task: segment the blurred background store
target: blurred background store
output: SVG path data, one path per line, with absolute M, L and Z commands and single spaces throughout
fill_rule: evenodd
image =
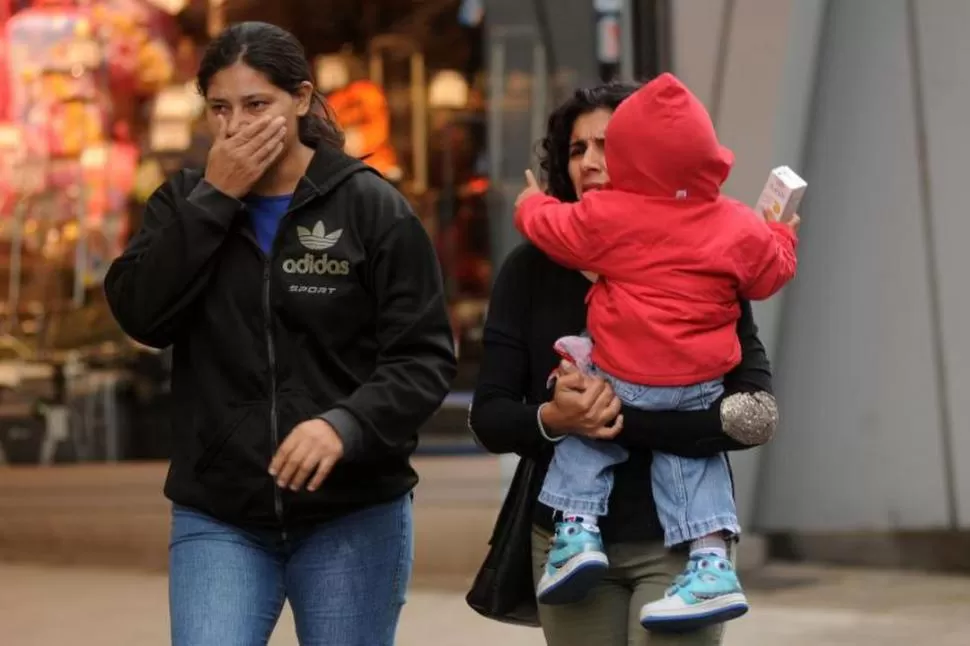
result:
M 807 179 L 798 279 L 784 293 L 757 308 L 758 323 L 774 364 L 783 422 L 777 439 L 767 448 L 732 456 L 743 523 L 769 537 L 773 556 L 970 569 L 970 419 L 961 403 L 970 386 L 970 304 L 965 287 L 970 268 L 964 170 L 970 142 L 970 4 L 961 0 L 42 0 L 0 0 L 0 478 L 33 466 L 101 464 L 100 479 L 120 462 L 154 462 L 160 469 L 169 453 L 167 355 L 126 340 L 111 319 L 99 286 L 107 265 L 138 227 L 145 200 L 167 175 L 185 165 L 202 165 L 209 143 L 193 78 L 202 48 L 226 23 L 265 20 L 289 29 L 304 43 L 322 88 L 347 133 L 348 149 L 381 170 L 411 202 L 439 250 L 461 363 L 454 391 L 421 437 L 421 455 L 485 461 L 465 427 L 465 415 L 481 352 L 481 330 L 495 270 L 517 241 L 510 209 L 549 113 L 573 88 L 605 79 L 642 79 L 672 69 L 706 102 L 722 138 L 739 158 L 726 192 L 753 203 L 772 167 L 788 163 Z M 0 488 L 0 511 L 21 522 L 15 497 L 28 490 Z M 49 486 L 76 477 L 55 467 Z
M 170 173 L 186 165 L 203 165 L 209 141 L 193 76 L 206 41 L 230 22 L 259 19 L 286 27 L 304 43 L 319 84 L 347 134 L 347 151 L 363 158 L 390 179 L 409 200 L 437 246 L 442 263 L 460 361 L 460 376 L 440 418 L 430 425 L 422 450 L 453 453 L 475 449 L 462 424 L 481 353 L 480 337 L 494 266 L 513 244 L 507 223 L 494 215 L 504 207 L 490 178 L 527 167 L 529 147 L 506 152 L 507 143 L 538 139 L 552 92 L 587 81 L 619 74 L 619 1 L 593 7 L 577 1 L 557 16 L 542 15 L 539 25 L 519 24 L 493 30 L 492 61 L 486 61 L 483 1 L 453 0 L 293 0 L 271 3 L 248 0 L 0 0 L 0 295 L 0 445 L 8 463 L 50 463 L 95 460 L 160 459 L 167 457 L 166 354 L 139 347 L 124 337 L 110 318 L 100 287 L 105 269 L 138 226 L 145 200 Z M 595 13 L 603 18 L 597 35 L 606 51 L 598 63 L 588 42 L 581 68 L 551 60 L 545 43 L 556 19 L 583 25 Z M 505 99 L 488 103 L 489 82 L 509 73 Z M 551 64 L 558 69 L 556 80 L 544 82 Z
M 53 463 L 95 460 L 163 459 L 167 456 L 167 355 L 139 347 L 125 338 L 111 320 L 99 285 L 107 266 L 138 226 L 145 200 L 169 174 L 185 165 L 203 165 L 209 140 L 200 118 L 203 107 L 192 78 L 207 40 L 229 22 L 265 19 L 290 29 L 305 44 L 319 83 L 347 134 L 349 153 L 366 158 L 408 197 L 438 247 L 445 272 L 454 328 L 463 360 L 458 392 L 471 388 L 493 265 L 486 200 L 489 187 L 481 4 L 444 1 L 301 2 L 98 0 L 72 2 L 0 0 L 0 317 L 0 444 L 7 463 Z

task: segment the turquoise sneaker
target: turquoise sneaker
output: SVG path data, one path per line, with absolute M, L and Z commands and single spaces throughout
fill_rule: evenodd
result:
M 551 605 L 567 604 L 581 601 L 608 569 L 609 563 L 604 551 L 601 535 L 598 529 L 578 522 L 570 521 L 558 522 L 544 571 L 537 587 L 537 600 L 541 603 Z
M 646 629 L 658 632 L 685 632 L 724 622 L 745 615 L 749 607 L 732 563 L 727 559 L 711 554 L 699 554 L 691 557 L 684 572 L 666 592 L 665 598 L 645 605 L 640 611 L 640 623 Z

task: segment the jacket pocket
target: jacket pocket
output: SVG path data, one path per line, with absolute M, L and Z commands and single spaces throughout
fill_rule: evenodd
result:
M 223 424 L 212 438 L 207 438 L 205 434 L 200 432 L 200 436 L 203 446 L 203 451 L 195 466 L 195 472 L 197 476 L 202 475 L 211 465 L 233 435 L 252 413 L 253 405 L 244 405 L 232 412 L 225 424 Z
M 282 442 L 285 438 L 297 425 L 316 418 L 321 414 L 327 411 L 331 407 L 318 404 L 312 396 L 307 391 L 300 389 L 284 389 L 279 392 L 277 412 L 280 428 L 280 441 Z

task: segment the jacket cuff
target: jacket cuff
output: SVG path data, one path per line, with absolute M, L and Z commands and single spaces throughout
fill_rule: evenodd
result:
M 244 203 L 237 199 L 222 192 L 203 178 L 187 196 L 187 201 L 205 212 L 227 229 L 229 228 L 235 215 L 245 207 Z
M 344 451 L 343 460 L 348 461 L 356 459 L 364 450 L 364 431 L 357 419 L 349 412 L 341 408 L 335 408 L 319 415 L 319 419 L 324 420 L 332 426 L 342 441 Z
M 779 233 L 796 244 L 798 243 L 798 235 L 793 229 L 783 222 L 775 221 L 769 221 L 768 224 L 769 228 Z

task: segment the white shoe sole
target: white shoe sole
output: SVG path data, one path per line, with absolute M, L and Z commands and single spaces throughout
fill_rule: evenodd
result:
M 554 575 L 543 574 L 537 587 L 537 600 L 541 603 L 548 605 L 563 605 L 581 601 L 592 587 L 598 582 L 609 567 L 609 563 L 605 554 L 594 552 L 586 552 L 574 557 Z
M 741 593 L 734 593 L 704 601 L 694 605 L 670 608 L 651 608 L 649 603 L 640 610 L 640 623 L 645 629 L 658 632 L 684 632 L 698 630 L 705 627 L 732 620 L 746 614 L 749 608 L 745 595 Z

